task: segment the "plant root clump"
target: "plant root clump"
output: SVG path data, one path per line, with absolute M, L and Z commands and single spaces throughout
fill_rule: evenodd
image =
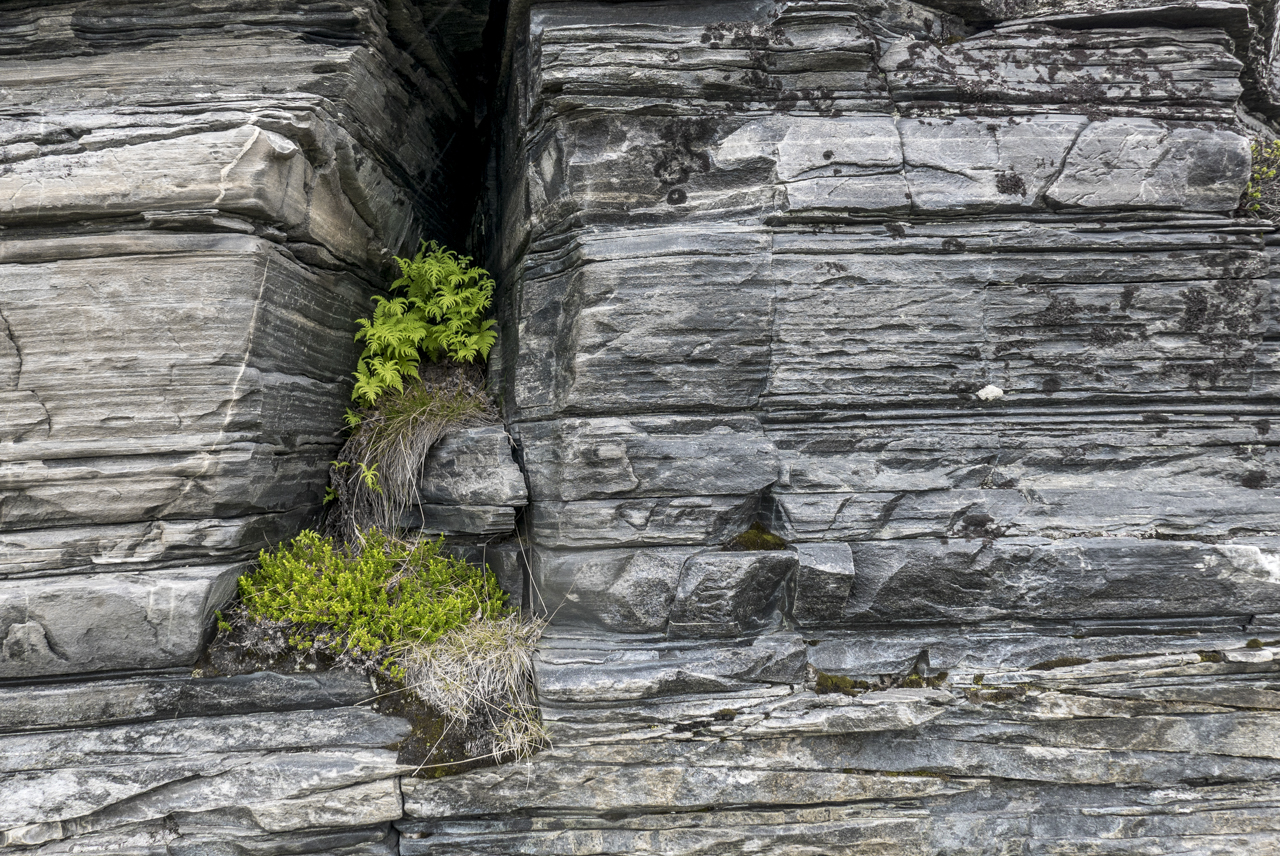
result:
M 483 375 L 478 367 L 453 363 L 441 363 L 424 366 L 419 380 L 406 384 L 402 392 L 384 395 L 376 407 L 361 412 L 354 430 L 330 468 L 330 504 L 324 521 L 324 533 L 359 551 L 363 532 L 373 527 L 391 533 L 400 527 L 400 519 L 417 493 L 417 483 L 430 448 L 449 430 L 497 423 L 501 420 L 484 387 Z
M 546 622 L 509 615 L 501 618 L 476 620 L 445 633 L 432 642 L 405 644 L 396 656 L 403 669 L 405 687 L 446 719 L 447 723 L 442 739 L 464 737 L 466 753 L 470 758 L 491 758 L 496 762 L 526 758 L 549 743 L 541 718 L 534 686 L 533 653 Z

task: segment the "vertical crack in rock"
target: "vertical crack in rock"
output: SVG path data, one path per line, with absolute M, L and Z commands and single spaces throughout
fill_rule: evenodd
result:
M 0 324 L 3 324 L 3 331 L 6 339 L 13 352 L 16 361 L 16 365 L 12 373 L 12 379 L 8 384 L 8 389 L 19 390 L 23 365 L 23 358 L 22 349 L 14 334 L 2 307 L 0 307 Z
M 1085 132 L 1094 122 L 1088 121 L 1081 124 L 1075 133 L 1070 143 L 1063 152 L 1061 162 L 1056 171 L 1044 184 L 1041 193 L 1041 201 L 1052 210 L 1052 204 L 1050 200 L 1050 196 L 1054 187 L 1062 177 L 1072 154 L 1076 146 Z
M 43 426 L 46 438 L 52 431 L 51 415 L 47 406 L 35 389 L 21 389 L 22 375 L 25 365 L 23 349 L 2 307 L 0 307 L 0 322 L 3 326 L 5 340 L 12 349 L 14 364 L 9 388 L 15 392 L 24 392 L 29 394 L 33 402 L 41 409 L 42 417 L 20 433 L 7 439 L 11 441 L 27 439 L 31 432 Z M 3 505 L 4 498 L 0 496 L 0 505 Z
M 263 257 L 262 275 L 247 329 L 244 334 L 245 346 L 244 354 L 226 397 L 226 413 L 211 444 L 201 455 L 202 461 L 199 471 L 187 477 L 181 489 L 175 497 L 154 512 L 156 517 L 162 518 L 169 509 L 179 507 L 218 464 L 218 455 L 223 452 L 223 441 L 228 429 L 236 414 L 236 406 L 241 384 L 249 366 L 249 362 L 254 351 L 255 339 L 273 256 L 269 250 Z

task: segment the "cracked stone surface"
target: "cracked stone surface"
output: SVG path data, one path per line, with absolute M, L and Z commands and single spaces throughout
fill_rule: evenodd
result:
M 532 583 L 546 611 L 565 623 L 632 632 L 662 629 L 688 556 L 725 543 L 755 520 L 790 542 L 850 548 L 852 583 L 812 571 L 788 577 L 787 620 L 822 624 L 1254 614 L 1275 612 L 1277 533 L 1270 399 L 1276 394 L 1272 237 L 1230 214 L 1251 169 L 1236 106 L 1260 97 L 1240 43 L 1253 13 L 1235 3 L 1145 3 L 944 4 L 937 10 L 906 2 L 845 8 L 785 6 L 707 23 L 695 5 L 638 7 L 626 24 L 569 4 L 534 6 L 511 59 L 525 76 L 506 93 L 525 133 L 507 137 L 496 259 L 516 277 L 501 307 L 505 336 L 497 364 L 529 480 Z

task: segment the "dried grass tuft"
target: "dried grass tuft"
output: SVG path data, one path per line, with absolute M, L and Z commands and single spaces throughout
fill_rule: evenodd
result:
M 478 619 L 450 631 L 428 644 L 408 643 L 399 651 L 398 659 L 404 670 L 404 685 L 448 720 L 448 729 L 460 729 L 467 737 L 467 753 L 472 757 L 492 757 L 499 762 L 527 757 L 550 743 L 542 722 L 534 686 L 533 653 L 546 622 L 539 619 L 523 619 L 517 614 L 498 619 Z
M 326 515 L 324 532 L 359 552 L 363 531 L 372 528 L 394 533 L 409 503 L 417 496 L 417 482 L 431 447 L 449 430 L 498 423 L 500 416 L 485 391 L 482 375 L 475 367 L 456 364 L 428 364 L 421 367 L 421 379 L 407 384 L 403 392 L 384 395 L 375 409 L 362 412 L 360 422 L 330 468 L 330 481 L 335 501 Z

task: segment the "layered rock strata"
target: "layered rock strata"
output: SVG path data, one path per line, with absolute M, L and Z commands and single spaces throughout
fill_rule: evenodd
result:
M 69 2 L 7 4 L 0 28 L 0 395 L 5 415 L 0 437 L 0 678 L 185 665 L 193 663 L 213 610 L 226 600 L 244 563 L 265 545 L 291 535 L 318 510 L 326 462 L 334 456 L 354 353 L 353 327 L 392 252 L 410 250 L 423 233 L 456 240 L 471 213 L 453 202 L 451 140 L 472 131 L 472 115 L 449 59 L 423 24 L 421 9 L 402 3 L 224 3 L 110 4 Z
M 402 815 L 399 775 L 405 772 L 391 746 L 407 736 L 408 723 L 356 705 L 373 695 L 367 680 L 351 675 L 286 676 L 267 673 L 220 679 L 197 678 L 189 670 L 53 686 L 0 688 L 0 744 L 3 748 L 0 776 L 0 844 L 14 852 L 47 854 L 100 853 L 171 854 L 240 853 L 395 854 L 397 840 L 388 823 Z
M 534 581 L 548 606 L 579 623 L 622 631 L 665 630 L 669 609 L 652 607 L 656 591 L 672 604 L 687 569 L 755 518 L 796 544 L 849 543 L 856 581 L 836 623 L 1149 617 L 1275 613 L 1279 591 L 1264 569 L 1276 561 L 1271 418 L 1276 389 L 1268 228 L 1229 217 L 1249 177 L 1248 141 L 1235 125 L 1242 65 L 1228 30 L 1247 24 L 1247 10 L 1200 5 L 1176 28 L 1163 12 L 1120 29 L 1064 13 L 973 32 L 959 19 L 912 4 L 772 7 L 741 23 L 708 23 L 705 6 L 631 7 L 624 23 L 589 7 L 534 6 L 511 86 L 524 134 L 509 151 L 506 205 L 530 224 L 503 262 L 512 277 L 502 366 L 530 484 Z M 1161 574 L 1177 574 L 1183 593 L 1152 587 Z
M 545 651 L 539 679 L 557 747 L 532 767 L 409 787 L 404 848 L 423 853 L 797 852 L 900 853 L 1094 852 L 1104 838 L 1119 852 L 1217 852 L 1275 847 L 1274 761 L 1262 747 L 1277 721 L 1266 703 L 1272 664 L 1267 633 L 1280 609 L 1280 519 L 1275 491 L 1276 345 L 1271 225 L 1232 217 L 1250 175 L 1249 134 L 1269 115 L 1272 13 L 1245 3 L 872 3 L 536 5 L 512 42 L 497 267 L 508 279 L 499 365 L 530 488 L 531 593 L 562 633 Z M 781 554 L 723 552 L 721 547 L 755 521 L 791 542 Z M 745 664 L 786 649 L 786 668 Z M 857 695 L 813 693 L 834 683 Z
M 480 47 L 474 3 L 447 12 L 400 2 L 16 2 L 0 13 L 0 413 L 0 850 L 52 854 L 394 854 L 398 844 L 391 822 L 403 814 L 397 746 L 410 734 L 407 721 L 379 714 L 367 679 L 339 674 L 205 678 L 191 671 L 214 616 L 257 550 L 294 533 L 319 510 L 328 461 L 335 456 L 355 355 L 352 334 L 373 290 L 385 284 L 390 253 L 410 254 L 423 235 L 460 245 L 471 221 L 475 81 L 459 77 L 442 39 L 464 55 Z
M 403 854 L 706 854 L 791 853 L 858 854 L 1107 854 L 1269 852 L 1280 846 L 1276 639 L 1256 648 L 1238 630 L 1200 628 L 1176 634 L 1099 635 L 1095 626 L 1063 624 L 1034 631 L 1009 623 L 970 630 L 777 634 L 728 645 L 564 631 L 544 641 L 539 683 L 554 747 L 529 762 L 437 780 L 405 780 L 406 820 L 398 822 Z M 858 675 L 866 691 L 816 693 L 817 668 Z M 914 687 L 879 683 L 887 673 L 902 676 L 916 669 L 933 678 Z
M 552 620 L 537 675 L 553 746 L 530 762 L 427 781 L 396 760 L 408 723 L 378 714 L 366 683 L 344 675 L 201 678 L 189 671 L 210 618 L 250 556 L 313 512 L 346 397 L 353 320 L 387 260 L 423 234 L 457 239 L 470 223 L 454 140 L 471 139 L 473 82 L 453 64 L 478 58 L 486 7 L 367 2 L 93 4 L 8 3 L 0 29 L 0 377 L 7 378 L 0 557 L 0 842 L 19 853 L 201 854 L 1265 853 L 1279 848 L 1276 751 L 1280 578 L 1275 472 L 1278 242 L 1269 224 L 1231 217 L 1251 171 L 1247 136 L 1277 119 L 1277 17 L 1272 5 L 1244 0 L 995 0 L 513 4 L 509 18 L 492 197 L 484 218 L 504 335 L 491 362 L 510 424 L 448 438 L 428 464 L 416 525 L 464 539 L 455 549 L 495 566 L 511 591 Z M 754 522 L 787 539 L 786 550 L 722 551 Z

